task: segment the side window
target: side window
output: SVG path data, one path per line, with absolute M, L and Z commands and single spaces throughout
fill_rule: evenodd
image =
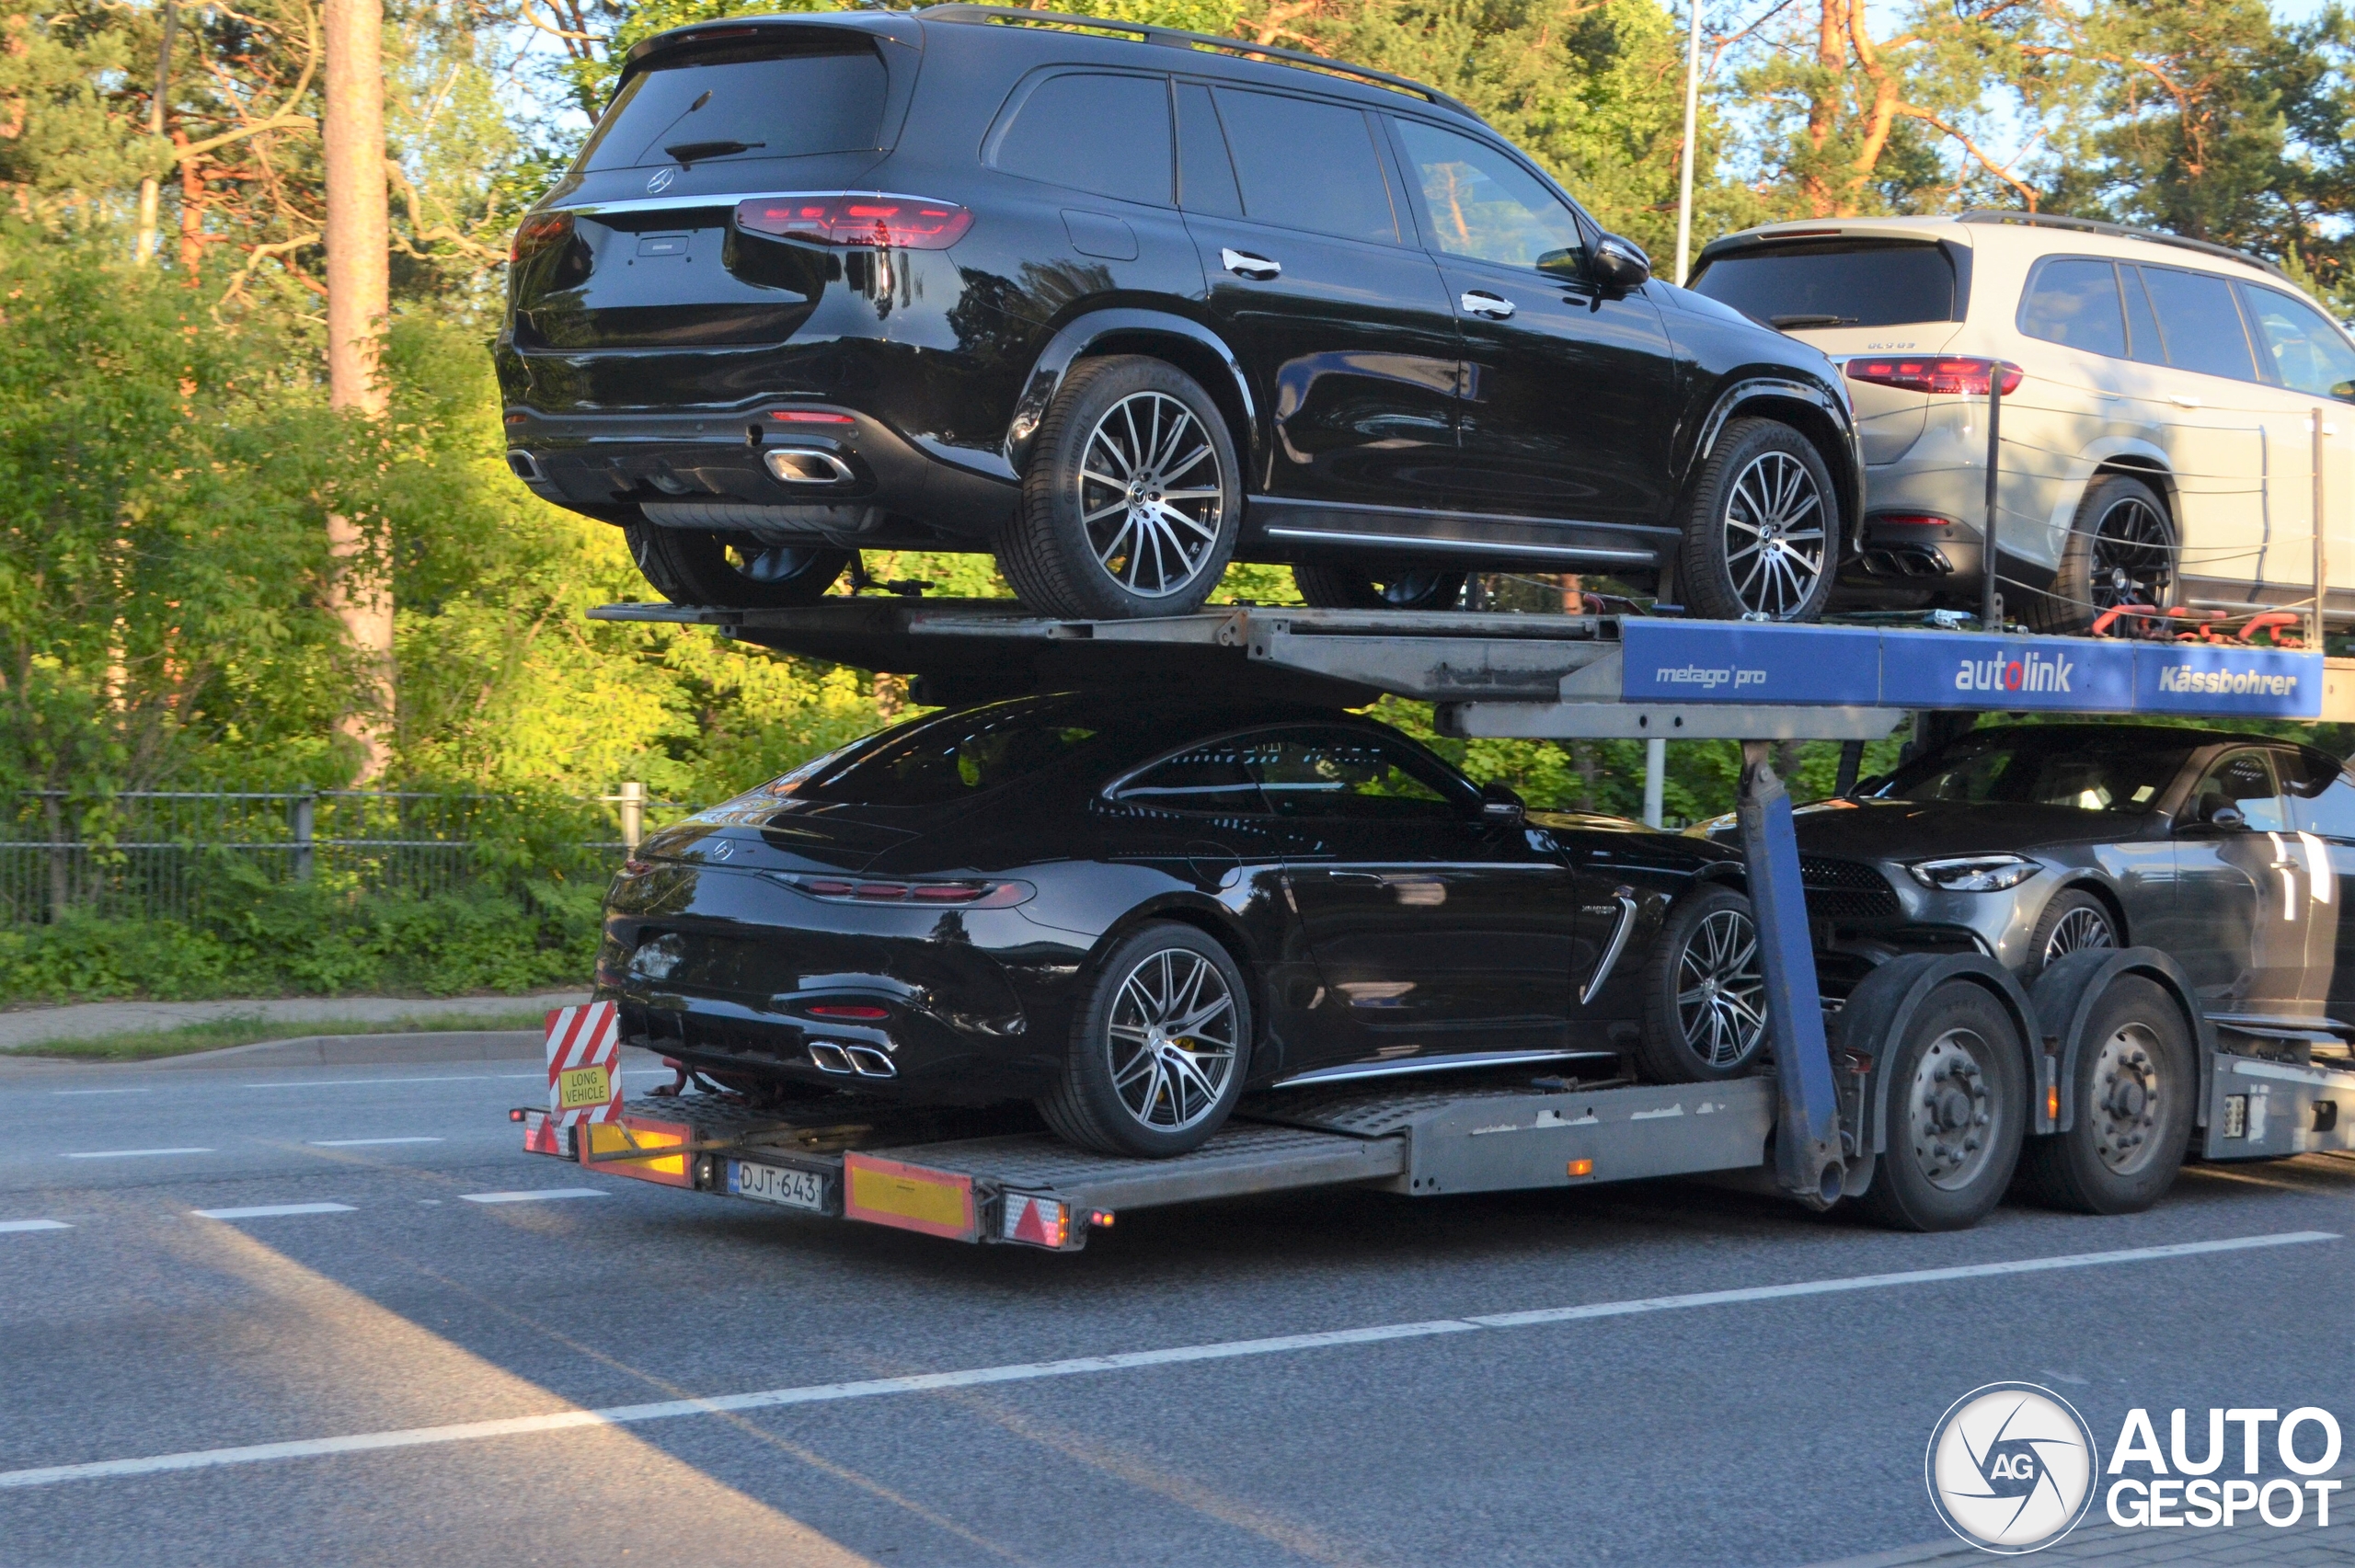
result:
M 1095 194 L 1164 206 L 1170 204 L 1172 153 L 1167 80 L 1159 76 L 1073 74 L 1054 76 L 1037 86 L 1022 103 L 1013 122 L 999 136 L 992 164 L 1004 172 Z
M 1153 765 L 1120 786 L 1114 796 L 1121 803 L 1170 810 L 1223 815 L 1264 814 L 1269 808 L 1244 764 L 1247 738 L 1208 743 Z
M 1465 786 L 1416 755 L 1376 736 L 1345 729 L 1285 732 L 1258 738 L 1246 760 L 1271 809 L 1280 816 L 1384 821 L 1442 821 L 1459 818 L 1470 806 Z
M 2115 266 L 2107 260 L 2059 258 L 2040 263 L 2022 301 L 2017 327 L 2025 335 L 2100 355 L 2123 358 L 2127 351 L 2127 337 Z
M 1427 231 L 1435 247 L 1444 254 L 1531 269 L 1547 261 L 1573 269 L 1583 257 L 1582 236 L 1570 211 L 1521 166 L 1499 151 L 1475 140 L 1412 120 L 1396 120 L 1407 158 L 1411 182 L 1419 189 Z
M 2242 284 L 2239 291 L 2260 344 L 2260 358 L 2270 366 L 2272 379 L 2292 390 L 2315 395 L 2355 399 L 2355 349 L 2334 326 L 2309 304 L 2274 290 Z
M 1267 93 L 1221 87 L 1213 94 L 1239 185 L 1244 212 L 1255 221 L 1345 237 L 1396 243 L 1399 232 L 1369 115 L 1359 109 Z
M 2338 761 L 2300 750 L 2278 758 L 2295 830 L 2355 843 L 2355 780 Z
M 2212 821 L 2218 810 L 2229 807 L 2240 812 L 2248 830 L 2263 831 L 2292 830 L 2266 751 L 2247 748 L 2227 753 L 2212 765 L 2197 788 L 2187 811 L 2188 819 L 2200 822 Z
M 2230 281 L 2224 278 L 2146 265 L 2140 269 L 2165 339 L 2168 363 L 2177 369 L 2246 380 L 2257 380 L 2255 365 Z
M 1240 217 L 1243 209 L 1235 172 L 1208 86 L 1181 83 L 1178 89 L 1180 205 L 1188 210 L 1219 216 Z
M 2165 349 L 2140 269 L 2129 264 L 2120 264 L 2118 268 L 2125 300 L 2130 338 L 2130 357 L 2140 363 L 2166 364 Z

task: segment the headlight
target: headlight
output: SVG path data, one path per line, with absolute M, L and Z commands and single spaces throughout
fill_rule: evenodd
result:
M 2040 869 L 2039 863 L 2015 854 L 1991 854 L 1937 859 L 1910 864 L 1906 870 L 1922 885 L 1937 890 L 1980 892 L 2010 889 L 2029 878 Z

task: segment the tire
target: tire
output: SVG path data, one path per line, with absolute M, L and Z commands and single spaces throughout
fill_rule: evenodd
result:
M 1683 527 L 1677 564 L 1678 588 L 1688 613 L 1706 619 L 1810 622 L 1821 618 L 1832 592 L 1842 532 L 1836 491 L 1821 456 L 1799 431 L 1774 420 L 1749 417 L 1727 424 L 1696 484 Z
M 2049 593 L 2025 594 L 2021 618 L 2036 631 L 2074 635 L 2088 632 L 2101 612 L 2123 604 L 2144 604 L 2164 609 L 2174 593 L 2179 546 L 2165 501 L 2150 485 L 2128 475 L 2114 474 L 2097 478 L 2082 498 Z
M 2180 1170 L 2191 1133 L 2196 1089 L 2195 1058 L 2188 1027 L 2173 999 L 2153 981 L 2128 975 L 2112 983 L 2097 1002 L 2074 1075 L 2074 1124 L 2068 1131 L 2028 1139 L 2020 1169 L 2021 1188 L 2038 1202 L 2063 1210 L 2109 1215 L 2141 1212 L 2165 1196 Z
M 1067 374 L 1035 437 L 1018 505 L 995 543 L 1000 568 L 1024 605 L 1044 615 L 1111 620 L 1183 614 L 1200 608 L 1216 586 L 1232 555 L 1242 513 L 1241 475 L 1229 430 L 1216 404 L 1193 379 L 1164 361 L 1137 355 L 1083 360 Z M 1142 529 L 1150 549 L 1135 547 Z
M 1672 907 L 1645 963 L 1638 1064 L 1644 1077 L 1653 1082 L 1710 1082 L 1750 1074 L 1765 1053 L 1764 990 L 1755 926 L 1747 897 L 1730 888 L 1713 886 Z
M 2032 979 L 2055 960 L 2075 951 L 2114 948 L 2122 945 L 2115 914 L 2100 898 L 2082 888 L 2063 888 L 2049 900 L 2034 929 L 2029 946 L 2029 961 L 2022 980 Z
M 1249 998 L 1242 971 L 1222 945 L 1195 927 L 1160 921 L 1143 926 L 1116 944 L 1098 965 L 1074 1024 L 1059 1080 L 1037 1106 L 1052 1129 L 1074 1145 L 1106 1152 L 1163 1159 L 1197 1149 L 1222 1127 L 1241 1093 L 1252 1042 Z M 1184 1027 L 1166 1035 L 1157 1026 L 1173 1022 Z
M 1385 574 L 1351 567 L 1319 564 L 1300 564 L 1293 567 L 1294 582 L 1303 600 L 1313 607 L 1368 610 L 1453 611 L 1462 606 L 1468 576 L 1428 568 L 1408 568 Z
M 625 524 L 625 535 L 632 556 L 649 584 L 672 603 L 743 609 L 798 607 L 817 603 L 850 563 L 850 552 L 833 548 L 764 545 L 750 538 L 671 529 L 641 521 Z
M 2016 1023 L 1988 990 L 1967 979 L 1951 979 L 1934 990 L 1916 1011 L 1903 1040 L 1886 1055 L 1878 1079 L 1888 1139 L 1862 1202 L 1867 1213 L 1890 1228 L 1921 1231 L 1960 1230 L 1975 1224 L 2000 1202 L 2016 1172 L 2029 1108 L 2024 1049 Z

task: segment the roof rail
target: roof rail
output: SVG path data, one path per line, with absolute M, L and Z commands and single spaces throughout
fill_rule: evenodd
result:
M 2084 218 L 2006 210 L 1970 209 L 1959 216 L 1961 223 L 2041 227 L 2096 234 L 2184 248 L 2255 266 L 2287 282 L 2292 281 L 2279 266 L 2246 251 L 2171 234 Z
M 1406 77 L 1298 51 L 1252 43 L 1246 40 L 1206 34 L 1129 21 L 1005 6 L 951 3 L 921 6 L 912 13 L 927 20 L 1056 28 L 1131 35 L 1149 44 L 1189 50 L 1207 49 L 1360 80 L 1419 97 L 1484 124 L 1482 117 L 1459 99 L 1428 85 Z

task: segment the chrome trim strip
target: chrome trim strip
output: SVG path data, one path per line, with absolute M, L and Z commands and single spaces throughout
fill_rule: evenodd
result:
M 1463 1069 L 1542 1062 L 1577 1058 L 1616 1057 L 1619 1053 L 1607 1050 L 1567 1049 L 1476 1053 L 1404 1059 L 1316 1070 L 1282 1080 L 1269 1086 L 1276 1089 Z
M 676 194 L 578 204 L 558 204 L 526 213 L 526 217 L 560 214 L 586 217 L 610 213 L 726 206 L 731 209 L 744 200 L 818 196 L 842 196 L 919 201 L 937 201 L 941 200 L 887 191 L 835 189 L 827 190 L 760 190 L 681 195 Z
M 1493 555 L 1542 556 L 1546 558 L 1603 561 L 1648 565 L 1658 561 L 1658 553 L 1587 547 L 1484 542 L 1271 526 L 1264 530 L 1264 537 L 1373 545 L 1403 550 L 1450 550 Z
M 1582 1006 L 1588 1004 L 1609 979 L 1631 933 L 1637 915 L 1637 901 L 1629 892 L 1623 891 L 1614 896 L 1621 908 L 1621 914 L 1602 958 L 1593 975 L 1580 992 L 1579 1001 Z

